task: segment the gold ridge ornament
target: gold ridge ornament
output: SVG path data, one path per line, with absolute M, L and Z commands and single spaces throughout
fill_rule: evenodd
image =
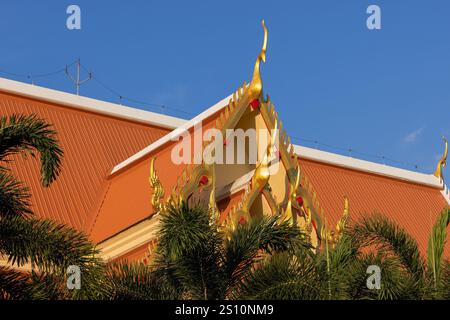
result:
M 443 180 L 444 179 L 442 169 L 446 166 L 446 162 L 448 154 L 448 142 L 446 138 L 444 137 L 442 137 L 444 141 L 445 145 L 444 153 L 443 155 L 438 162 L 437 167 L 434 173 L 434 177 L 435 176 L 438 178 Z
M 163 205 L 161 201 L 164 196 L 164 190 L 161 183 L 156 171 L 155 166 L 156 157 L 151 158 L 150 167 L 150 172 L 149 181 L 150 185 L 153 190 L 153 193 L 151 199 L 151 203 L 155 214 L 161 212 L 163 208 Z

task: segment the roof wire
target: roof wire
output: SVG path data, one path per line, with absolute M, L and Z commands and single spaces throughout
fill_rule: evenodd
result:
M 346 148 L 346 147 L 331 145 L 314 139 L 298 138 L 300 137 L 291 136 L 292 140 L 302 141 L 313 145 L 316 150 L 319 146 L 333 150 L 339 151 L 342 153 L 347 153 L 350 157 L 353 155 L 359 155 L 368 158 L 377 159 L 384 164 L 388 162 L 399 165 L 410 167 L 417 169 L 424 167 L 416 163 L 412 163 L 403 161 L 400 161 L 381 155 L 372 154 L 356 150 L 350 147 Z M 190 112 L 162 104 L 158 104 L 129 97 L 123 95 L 102 81 L 89 70 L 87 69 L 80 63 L 81 68 L 83 69 L 91 75 L 91 79 L 98 83 L 100 86 L 114 96 L 118 98 L 121 105 L 126 101 L 140 105 L 144 105 L 164 114 L 167 110 L 190 116 L 197 115 L 194 113 Z M 26 78 L 33 85 L 35 79 L 48 77 L 65 72 L 67 68 L 79 62 L 78 59 L 63 67 L 52 72 L 37 74 L 20 74 L 0 69 L 0 73 L 13 77 Z M 158 107 L 161 110 L 157 110 Z
M 404 161 L 400 161 L 381 155 L 372 154 L 353 149 L 354 148 L 348 148 L 332 145 L 325 143 L 320 142 L 316 140 L 310 139 L 301 138 L 293 136 L 290 137 L 294 140 L 301 141 L 313 144 L 315 149 L 318 149 L 318 146 L 320 146 L 333 150 L 339 151 L 343 153 L 347 153 L 351 158 L 352 154 L 357 155 L 368 158 L 377 159 L 382 162 L 385 166 L 387 161 L 391 163 L 407 167 L 411 167 L 415 169 L 420 169 L 425 167 L 416 163 L 412 163 Z

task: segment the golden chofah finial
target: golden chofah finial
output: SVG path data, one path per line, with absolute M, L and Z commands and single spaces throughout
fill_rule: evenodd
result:
M 438 178 L 443 179 L 443 175 L 442 168 L 446 166 L 446 162 L 448 153 L 448 142 L 446 138 L 444 137 L 442 137 L 445 143 L 445 148 L 443 156 L 442 156 L 438 162 L 437 167 L 434 173 L 434 177 L 435 176 Z
M 278 129 L 278 124 L 276 121 L 275 127 L 272 133 L 271 139 L 261 160 L 255 171 L 253 179 L 255 180 L 255 186 L 262 188 L 266 184 L 270 177 L 270 170 L 269 168 L 271 160 L 271 157 L 273 154 L 274 147 L 279 136 Z
M 342 217 L 341 217 L 336 226 L 336 229 L 337 237 L 339 237 L 341 236 L 343 232 L 348 218 L 349 212 L 349 202 L 347 196 L 344 196 L 344 209 Z
M 260 63 L 262 60 L 265 64 L 266 58 L 266 52 L 268 36 L 267 28 L 266 28 L 264 20 L 262 20 L 262 24 L 264 31 L 264 36 L 263 45 L 261 50 L 256 60 L 256 62 L 254 68 L 253 77 L 249 87 L 250 90 L 254 96 L 255 97 L 259 97 L 262 91 L 262 82 L 260 72 Z
M 156 157 L 151 158 L 150 167 L 150 172 L 149 181 L 150 185 L 153 190 L 153 194 L 151 199 L 151 203 L 155 214 L 161 211 L 163 207 L 163 205 L 161 201 L 164 196 L 164 190 L 155 169 L 155 163 Z

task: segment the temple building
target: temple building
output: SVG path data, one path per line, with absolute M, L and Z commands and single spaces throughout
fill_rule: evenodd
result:
M 30 187 L 32 209 L 37 216 L 63 223 L 83 232 L 98 246 L 105 261 L 123 259 L 146 262 L 156 241 L 160 213 L 167 205 L 190 199 L 202 199 L 207 205 L 211 219 L 231 230 L 254 216 L 264 214 L 276 214 L 307 231 L 314 246 L 327 239 L 332 243 L 337 240 L 349 219 L 357 220 L 375 212 L 381 213 L 402 227 L 417 240 L 422 253 L 426 252 L 428 239 L 433 225 L 442 209 L 450 204 L 449 192 L 441 172 L 447 158 L 447 141 L 435 172 L 429 174 L 421 173 L 292 144 L 282 125 L 271 99 L 265 94 L 260 73 L 261 63 L 266 61 L 267 31 L 264 25 L 264 42 L 256 61 L 251 82 L 245 83 L 233 93 L 192 119 L 187 120 L 97 100 L 37 86 L 0 78 L 0 115 L 35 114 L 54 126 L 64 153 L 62 171 L 56 181 L 47 188 L 41 186 L 38 159 L 27 159 L 17 156 L 9 163 L 18 179 Z M 211 163 L 194 161 L 198 154 L 192 151 L 191 163 L 174 163 L 173 153 L 186 133 L 195 135 L 195 126 L 200 123 L 202 130 L 215 129 L 223 135 L 222 145 L 215 144 L 215 152 L 229 153 L 230 130 L 237 129 L 267 130 L 270 134 L 267 140 L 257 137 L 258 153 L 256 163 Z M 444 256 L 450 258 L 450 246 L 446 246 Z M 246 159 L 250 157 L 247 147 L 245 152 Z

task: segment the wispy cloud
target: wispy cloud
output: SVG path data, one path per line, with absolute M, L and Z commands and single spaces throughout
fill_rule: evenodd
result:
M 423 128 L 420 128 L 412 132 L 407 134 L 403 139 L 404 142 L 407 143 L 413 143 L 417 141 L 420 136 L 421 136 L 423 132 Z

